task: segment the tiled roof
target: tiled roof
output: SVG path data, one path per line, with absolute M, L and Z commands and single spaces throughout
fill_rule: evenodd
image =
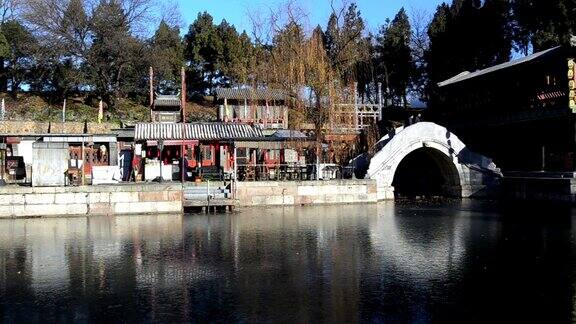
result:
M 308 137 L 302 132 L 297 130 L 296 130 L 277 130 L 272 136 L 276 138 L 283 139 L 304 139 Z
M 562 48 L 558 46 L 544 51 L 538 52 L 528 56 L 501 64 L 497 65 L 481 70 L 474 72 L 470 72 L 466 71 L 459 74 L 438 84 L 439 87 L 442 87 L 453 84 L 497 71 L 529 62 L 533 61 L 539 58 L 548 54 L 556 51 Z
M 229 140 L 239 140 L 258 139 L 264 137 L 262 130 L 259 126 L 253 125 L 234 123 L 189 123 L 185 124 L 179 123 L 141 123 L 136 125 L 135 130 L 135 140 Z
M 251 100 L 277 100 L 279 101 L 287 99 L 287 94 L 284 90 L 266 89 L 250 89 L 246 88 L 242 89 L 222 88 L 216 89 L 217 99 L 229 99 L 242 100 L 246 99 Z
M 154 106 L 157 107 L 179 107 L 181 104 L 181 100 L 179 96 L 175 95 L 158 95 L 154 101 Z

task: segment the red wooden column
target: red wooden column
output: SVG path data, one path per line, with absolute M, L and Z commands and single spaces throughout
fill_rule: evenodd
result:
M 181 177 L 182 183 L 184 183 L 186 174 L 185 171 L 186 168 L 185 163 L 185 141 L 186 109 L 186 80 L 185 69 L 183 66 L 181 69 L 181 102 L 182 120 L 181 141 L 182 139 L 181 152 L 181 161 L 182 159 L 181 168 Z
M 154 72 L 152 67 L 150 67 L 149 72 L 149 93 L 150 99 L 149 97 L 150 103 L 150 121 L 153 122 L 153 111 L 152 111 L 154 103 Z

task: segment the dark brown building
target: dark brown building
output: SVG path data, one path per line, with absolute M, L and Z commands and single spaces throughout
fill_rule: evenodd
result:
M 556 47 L 532 55 L 475 72 L 464 72 L 439 84 L 439 99 L 429 112 L 429 118 L 453 131 L 474 151 L 492 158 L 504 172 L 527 171 L 575 172 L 575 122 L 576 102 L 569 101 L 575 97 L 576 82 L 574 60 L 576 53 L 573 48 Z

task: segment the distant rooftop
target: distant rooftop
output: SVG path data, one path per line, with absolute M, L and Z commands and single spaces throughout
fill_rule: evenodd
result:
M 562 47 L 558 46 L 544 51 L 538 52 L 528 56 L 497 65 L 484 69 L 473 72 L 466 71 L 459 74 L 438 84 L 439 87 L 442 87 L 450 85 L 481 76 L 501 70 L 533 61 L 544 56 L 553 52 L 555 52 Z
M 293 139 L 297 138 L 300 139 L 304 139 L 308 138 L 303 132 L 296 130 L 278 130 L 271 136 L 273 137 L 281 139 Z
M 181 104 L 180 97 L 177 95 L 157 95 L 154 101 L 154 106 L 157 107 L 179 107 Z
M 216 122 L 214 123 L 173 123 L 169 124 L 161 123 L 138 123 L 135 128 L 135 139 L 138 140 L 227 140 L 259 139 L 264 137 L 262 130 L 259 126 L 237 123 L 224 123 Z
M 277 101 L 285 100 L 287 96 L 286 92 L 282 90 L 272 89 L 253 89 L 245 88 L 241 89 L 223 88 L 216 89 L 216 94 L 218 99 L 249 100 L 279 100 Z

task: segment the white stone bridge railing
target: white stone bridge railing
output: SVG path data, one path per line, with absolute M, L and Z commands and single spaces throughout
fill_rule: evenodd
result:
M 494 184 L 494 180 L 500 177 L 501 173 L 491 159 L 470 151 L 458 137 L 445 128 L 436 124 L 428 122 L 423 122 L 397 129 L 391 134 L 385 136 L 376 144 L 378 150 L 370 160 L 366 178 L 375 179 L 378 184 L 378 196 L 379 200 L 395 199 L 395 190 L 393 185 L 396 172 L 401 162 L 409 155 L 418 150 L 426 152 L 437 165 L 446 181 L 446 193 L 452 196 L 465 197 L 481 196 L 485 193 L 487 188 Z

